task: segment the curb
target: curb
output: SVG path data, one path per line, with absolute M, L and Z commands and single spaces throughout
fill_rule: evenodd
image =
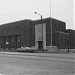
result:
M 64 56 L 62 53 L 50 53 L 52 54 L 48 53 L 25 53 L 13 52 L 0 52 L 0 54 L 13 55 L 28 56 L 32 56 L 41 57 L 50 57 L 63 58 L 72 58 L 70 57 L 74 55 L 73 54 L 67 53 L 66 52 Z

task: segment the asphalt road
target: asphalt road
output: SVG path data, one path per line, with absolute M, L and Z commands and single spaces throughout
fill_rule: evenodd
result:
M 10 53 L 0 53 L 0 74 L 5 75 L 75 75 L 75 54 L 72 53 L 68 54 L 56 54 L 50 53 L 46 54 L 48 53 L 42 53 L 44 54 L 40 53 L 36 54 L 37 53 L 23 53 L 19 54 L 21 53 L 15 53 L 17 54 L 13 53 L 12 54 Z

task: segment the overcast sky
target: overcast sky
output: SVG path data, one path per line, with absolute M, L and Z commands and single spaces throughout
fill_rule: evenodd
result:
M 18 20 L 26 19 L 30 19 L 35 20 L 36 19 L 40 19 L 40 16 L 33 13 L 35 12 L 35 11 L 39 13 L 43 16 L 43 18 L 49 17 L 50 15 L 50 0 L 0 0 L 0 24 L 11 22 Z M 67 28 L 75 29 L 74 28 L 74 0 L 51 0 L 51 15 L 52 17 L 66 22 Z

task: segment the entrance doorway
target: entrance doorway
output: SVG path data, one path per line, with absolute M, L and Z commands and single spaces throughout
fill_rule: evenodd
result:
M 38 41 L 38 49 L 42 49 L 42 41 Z

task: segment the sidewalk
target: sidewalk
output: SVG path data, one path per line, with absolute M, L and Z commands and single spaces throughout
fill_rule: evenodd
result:
M 63 58 L 72 58 L 70 57 L 74 58 L 74 53 L 27 53 L 23 52 L 25 53 L 21 52 L 2 52 L 1 50 L 0 54 L 13 55 L 28 56 L 32 56 L 45 57 L 55 57 L 60 58 L 58 57 Z

